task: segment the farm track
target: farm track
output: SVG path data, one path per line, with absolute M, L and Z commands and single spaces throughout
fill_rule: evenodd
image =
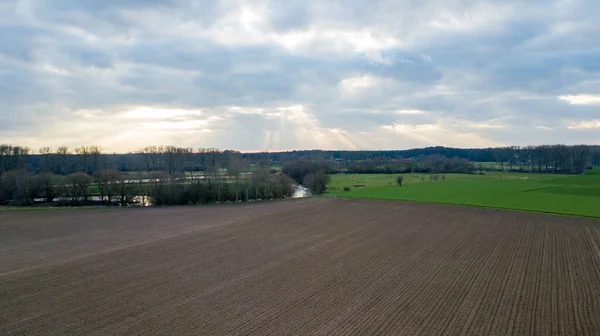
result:
M 383 201 L 327 199 L 323 198 L 246 205 L 38 212 L 0 212 L 0 334 L 5 335 L 361 335 L 600 335 L 600 221 L 596 220 L 454 206 Z

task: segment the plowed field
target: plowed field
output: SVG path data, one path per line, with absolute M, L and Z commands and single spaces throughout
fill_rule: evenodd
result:
M 364 200 L 348 200 L 322 198 L 248 205 L 69 211 L 0 212 L 0 335 L 415 335 L 600 335 L 600 220 L 441 205 Z

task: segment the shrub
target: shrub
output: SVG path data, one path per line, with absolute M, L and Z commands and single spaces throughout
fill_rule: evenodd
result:
M 149 195 L 155 205 L 178 205 L 185 204 L 184 197 L 186 196 L 184 192 L 184 186 L 175 182 L 161 180 L 160 182 L 154 183 L 151 187 L 149 191 Z
M 273 175 L 272 185 L 272 189 L 274 192 L 274 198 L 281 198 L 288 197 L 292 196 L 294 190 L 293 189 L 294 180 L 288 176 L 283 174 Z
M 314 174 L 310 174 L 304 177 L 303 183 L 306 187 L 310 189 L 313 194 L 320 194 L 326 191 L 327 185 L 329 182 L 330 177 L 325 172 L 320 171 Z
M 251 176 L 251 180 L 253 184 L 255 184 L 268 183 L 271 177 L 270 169 L 266 168 L 261 168 L 254 171 Z
M 351 188 L 349 187 L 344 187 L 343 190 L 345 192 L 350 192 L 351 190 Z
M 40 195 L 42 190 L 42 181 L 40 177 L 31 173 L 21 170 L 17 171 L 10 171 L 3 173 L 0 179 L 0 203 L 5 203 L 9 201 L 16 205 L 31 205 L 34 203 L 34 199 Z
M 398 186 L 402 186 L 404 178 L 401 176 L 397 176 L 396 181 L 398 185 Z

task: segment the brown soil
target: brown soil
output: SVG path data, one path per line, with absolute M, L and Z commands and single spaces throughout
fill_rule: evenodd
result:
M 162 335 L 587 335 L 600 335 L 600 221 L 548 215 L 427 204 L 321 198 L 259 204 L 141 209 L 60 210 L 0 213 L 0 335 Z

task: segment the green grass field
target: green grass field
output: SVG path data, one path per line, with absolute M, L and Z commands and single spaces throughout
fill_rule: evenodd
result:
M 369 198 L 414 201 L 455 204 L 510 209 L 600 218 L 600 167 L 583 175 L 575 176 L 521 173 L 489 173 L 485 175 L 469 175 L 445 174 L 446 179 L 431 183 L 428 175 L 402 174 L 404 182 L 402 188 L 396 185 L 396 175 L 333 175 L 327 195 L 354 198 Z M 344 186 L 353 189 L 347 193 L 343 191 Z

